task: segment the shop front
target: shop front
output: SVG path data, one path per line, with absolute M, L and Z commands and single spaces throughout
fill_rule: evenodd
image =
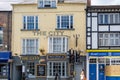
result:
M 40 65 L 40 56 L 38 55 L 22 55 L 21 57 L 22 67 L 21 65 L 22 69 L 22 79 L 25 80 L 37 80 L 37 76 L 40 75 L 39 72 L 41 69 L 40 67 L 39 69 Z
M 106 52 L 89 52 L 87 56 L 87 71 L 88 69 L 87 74 L 88 80 L 119 80 L 120 78 L 120 73 L 118 72 L 120 67 L 120 52 L 108 52 L 104 51 Z
M 59 79 L 60 80 L 70 80 L 69 77 L 69 69 L 70 65 L 69 67 L 69 62 L 67 58 L 67 54 L 47 54 L 47 80 L 55 80 L 55 78 Z
M 11 80 L 11 76 L 10 71 L 11 68 L 10 67 L 11 63 L 10 65 L 11 57 L 11 52 L 6 52 L 8 51 L 4 52 L 0 52 L 0 80 Z

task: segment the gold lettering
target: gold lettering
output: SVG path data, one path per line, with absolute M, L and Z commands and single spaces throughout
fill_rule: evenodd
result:
M 48 34 L 49 36 L 53 36 L 53 32 L 51 30 Z

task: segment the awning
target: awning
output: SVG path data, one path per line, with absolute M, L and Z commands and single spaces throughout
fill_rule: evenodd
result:
M 5 51 L 0 51 L 0 61 L 9 61 L 7 60 L 11 59 L 11 52 Z

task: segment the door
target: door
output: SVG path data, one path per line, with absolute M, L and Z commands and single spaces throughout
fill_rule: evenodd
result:
M 90 58 L 89 63 L 89 80 L 97 80 L 97 58 Z
M 103 64 L 99 64 L 98 67 L 99 65 L 98 69 L 99 67 L 99 80 L 105 80 L 105 68 L 104 70 L 105 65 Z
M 17 70 L 16 77 L 17 75 L 17 80 L 22 80 L 22 66 L 16 66 L 16 72 Z
M 95 70 L 97 70 L 96 66 L 97 68 L 96 64 L 89 64 L 89 80 L 96 80 L 97 78 L 97 73 L 96 75 L 97 71 Z

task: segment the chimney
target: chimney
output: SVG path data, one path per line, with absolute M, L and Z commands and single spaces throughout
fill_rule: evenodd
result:
M 91 6 L 91 0 L 87 0 L 87 6 Z

